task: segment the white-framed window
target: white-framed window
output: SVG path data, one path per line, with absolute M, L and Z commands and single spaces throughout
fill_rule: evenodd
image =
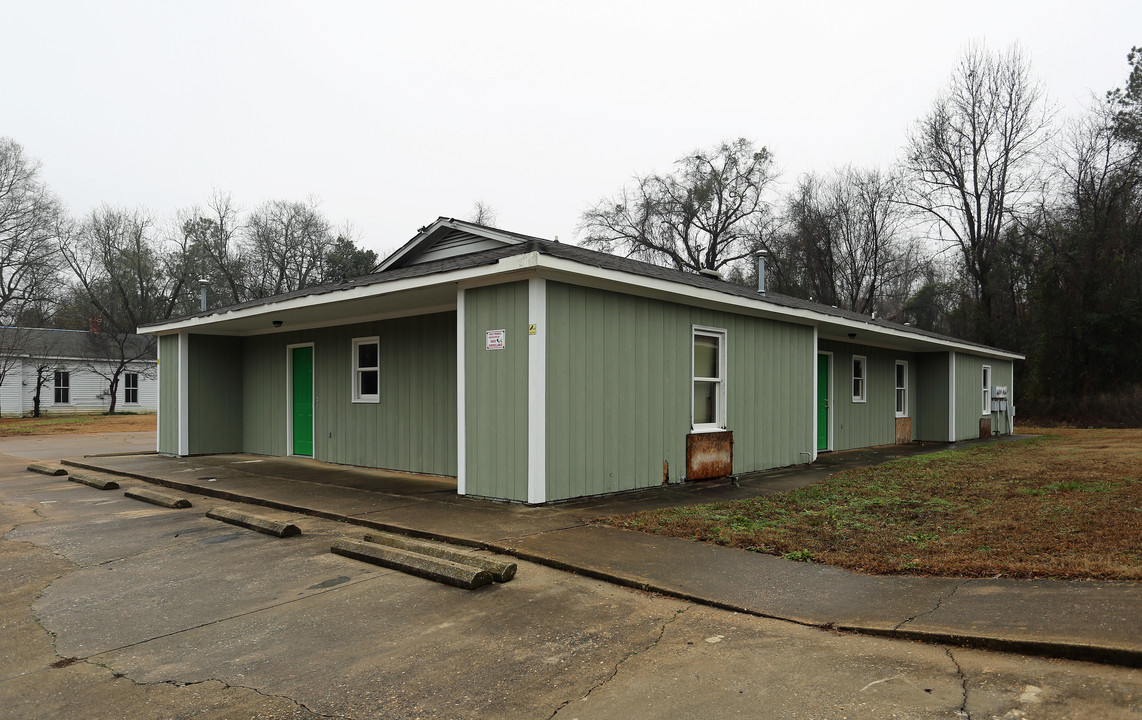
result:
M 857 403 L 864 403 L 867 399 L 866 387 L 867 369 L 867 361 L 865 356 L 854 355 L 852 358 L 852 402 Z
M 139 385 L 139 373 L 128 372 L 124 374 L 124 402 L 128 404 L 136 404 L 140 401 L 138 399 Z
M 895 366 L 895 414 L 897 418 L 908 417 L 908 365 L 907 361 L 897 360 Z
M 352 381 L 352 402 L 373 403 L 379 402 L 379 337 L 354 338 L 352 342 L 353 370 Z
M 692 428 L 696 431 L 711 431 L 724 429 L 726 425 L 726 346 L 727 334 L 725 329 L 693 326 L 692 331 Z
M 981 411 L 982 415 L 986 416 L 991 414 L 991 367 L 985 364 L 982 368 L 982 407 Z
M 53 393 L 53 402 L 56 404 L 70 404 L 70 372 L 58 370 L 54 372 Z

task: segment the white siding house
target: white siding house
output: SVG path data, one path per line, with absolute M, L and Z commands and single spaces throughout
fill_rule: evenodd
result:
M 40 389 L 40 414 L 60 414 L 106 412 L 111 406 L 110 378 L 124 356 L 128 358 L 115 393 L 117 412 L 155 412 L 158 406 L 157 362 L 154 349 L 145 337 L 129 335 L 125 343 L 126 352 L 121 352 L 117 343 L 85 331 L 2 327 L 0 331 L 0 370 L 4 376 L 0 388 L 0 414 L 7 416 L 31 415 L 34 409 L 38 370 L 42 369 L 43 384 Z

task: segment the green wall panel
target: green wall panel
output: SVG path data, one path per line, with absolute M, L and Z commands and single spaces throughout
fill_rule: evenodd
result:
M 547 500 L 553 500 L 661 485 L 665 461 L 671 480 L 678 481 L 685 473 L 685 440 L 690 428 L 690 350 L 693 324 L 721 328 L 727 330 L 727 427 L 734 432 L 734 469 L 736 473 L 801 463 L 812 448 L 812 387 L 814 367 L 811 328 L 548 281 L 547 286 Z
M 949 442 L 949 352 L 933 352 L 917 354 L 918 367 L 918 404 L 921 409 L 913 429 L 917 439 L 928 442 Z
M 466 495 L 527 501 L 528 416 L 528 285 L 526 281 L 513 283 L 465 290 L 464 338 L 466 403 Z M 505 348 L 496 350 L 487 350 L 486 333 L 490 330 L 506 330 Z
M 271 455 L 286 455 L 286 346 L 314 342 L 314 458 L 322 461 L 442 475 L 456 475 L 456 385 L 455 312 L 448 312 L 365 323 L 252 337 L 243 339 L 245 391 L 243 410 L 245 451 Z M 380 403 L 352 403 L 352 338 L 379 336 Z
M 908 402 L 914 437 L 922 414 L 917 398 L 922 391 L 922 375 L 918 371 L 916 354 L 857 344 L 839 342 L 821 339 L 819 343 L 819 350 L 833 352 L 831 419 L 832 423 L 832 450 L 843 450 L 895 443 L 895 366 L 897 360 L 908 361 L 909 384 Z M 854 355 L 864 356 L 867 364 L 865 402 L 854 402 L 852 392 L 852 359 Z
M 240 452 L 243 447 L 243 381 L 242 340 L 232 337 L 189 334 L 188 339 L 188 385 L 187 390 L 189 430 L 188 437 L 188 453 L 197 454 Z
M 979 420 L 983 417 L 982 388 L 982 369 L 985 364 L 992 368 L 991 386 L 1011 386 L 1012 376 L 1012 361 L 986 358 L 959 352 L 955 354 L 956 380 L 955 396 L 956 400 L 956 440 L 966 440 L 979 438 Z M 993 418 L 993 430 L 997 429 L 995 423 Z M 1009 397 L 1009 402 L 1013 402 L 1014 398 Z M 998 429 L 1009 430 L 1005 427 Z
M 179 335 L 163 335 L 158 339 L 160 356 L 159 373 L 158 443 L 159 452 L 178 455 L 179 421 L 179 395 L 178 391 L 179 349 Z

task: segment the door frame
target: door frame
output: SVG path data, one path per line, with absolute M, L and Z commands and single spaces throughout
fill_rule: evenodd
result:
M 293 451 L 294 428 L 293 417 L 293 349 L 305 347 L 315 348 L 315 342 L 286 344 L 286 405 L 285 409 L 286 419 L 286 456 L 293 457 L 308 457 L 316 459 L 316 443 L 315 420 L 316 416 L 315 397 L 316 353 L 314 348 L 312 359 L 313 363 L 313 370 L 310 389 L 312 413 L 311 420 L 311 436 L 313 444 L 313 452 L 310 456 L 296 455 Z
M 818 438 L 814 437 L 815 452 L 831 452 L 834 446 L 832 401 L 834 397 L 833 378 L 835 371 L 834 353 L 831 351 L 817 350 L 817 371 L 814 378 L 814 397 L 818 396 L 817 389 L 819 383 L 820 359 L 822 355 L 828 356 L 827 386 L 827 396 L 826 400 L 829 404 L 826 410 L 826 448 L 817 448 Z M 819 397 L 817 405 L 814 409 L 817 418 L 816 427 L 819 423 Z

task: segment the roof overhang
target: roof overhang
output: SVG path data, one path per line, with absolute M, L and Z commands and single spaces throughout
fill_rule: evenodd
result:
M 534 277 L 685 304 L 816 327 L 819 338 L 913 352 L 958 351 L 988 357 L 1013 360 L 1023 359 L 1023 355 L 946 338 L 937 338 L 869 322 L 851 320 L 808 309 L 793 308 L 767 301 L 764 296 L 746 297 L 657 278 L 589 265 L 535 251 L 504 257 L 487 264 L 386 281 L 289 299 L 148 326 L 139 330 L 147 334 L 163 335 L 179 332 L 245 336 L 354 323 L 456 309 L 457 290 Z

